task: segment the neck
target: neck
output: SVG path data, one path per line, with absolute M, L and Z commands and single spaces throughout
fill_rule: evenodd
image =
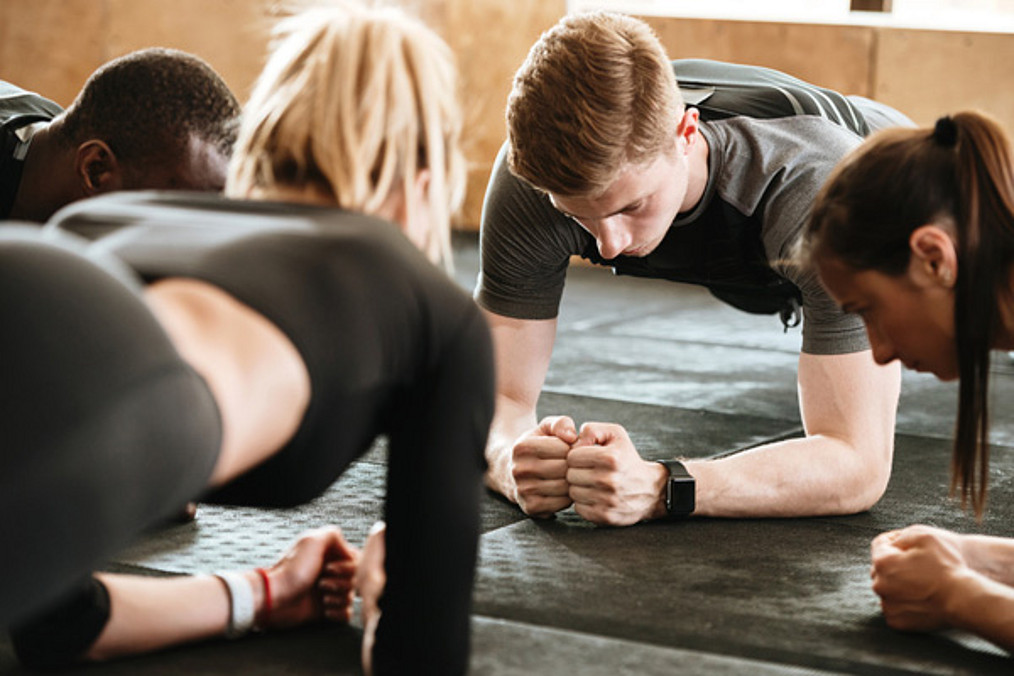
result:
M 56 137 L 54 123 L 37 130 L 32 137 L 24 163 L 21 178 L 10 215 L 11 219 L 45 222 L 60 207 L 82 196 L 74 193 L 72 187 L 73 167 L 72 152 L 63 146 Z
M 707 184 L 709 172 L 708 166 L 709 148 L 706 140 L 699 130 L 695 132 L 694 140 L 687 158 L 688 166 L 688 178 L 687 191 L 680 209 L 680 213 L 685 213 L 694 209 L 703 197 Z

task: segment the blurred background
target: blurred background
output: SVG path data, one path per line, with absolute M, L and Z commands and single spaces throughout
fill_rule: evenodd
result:
M 656 29 L 672 58 L 699 57 L 769 66 L 843 93 L 869 96 L 899 108 L 919 123 L 930 124 L 941 114 L 971 107 L 988 111 L 1014 132 L 1014 0 L 613 0 L 406 0 L 400 4 L 414 10 L 446 39 L 458 57 L 467 116 L 466 149 L 471 165 L 468 200 L 458 222 L 459 229 L 477 230 L 484 187 L 494 158 L 504 136 L 503 111 L 513 74 L 538 36 L 569 11 L 604 8 L 642 16 Z M 0 78 L 68 105 L 93 69 L 112 58 L 145 46 L 174 47 L 197 54 L 216 68 L 243 101 L 264 60 L 270 24 L 284 4 L 275 0 L 0 0 Z

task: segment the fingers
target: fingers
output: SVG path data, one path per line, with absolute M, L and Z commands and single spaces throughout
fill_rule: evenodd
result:
M 583 492 L 573 493 L 574 486 L 596 488 L 607 494 L 615 494 L 617 481 L 624 472 L 622 464 L 640 460 L 624 428 L 618 424 L 589 422 L 581 426 L 580 432 L 576 431 L 572 418 L 565 416 L 545 417 L 533 432 L 521 438 L 512 451 L 512 473 L 517 491 L 517 503 L 529 516 L 548 517 L 578 501 L 574 495 L 587 495 Z M 588 495 L 586 506 L 590 508 L 593 501 L 600 502 L 594 495 Z M 609 522 L 610 518 L 595 516 L 595 522 Z M 634 517 L 624 515 L 623 521 Z M 609 485 L 603 485 L 604 478 Z
M 317 587 L 320 594 L 322 613 L 325 619 L 337 622 L 348 622 L 351 618 L 354 592 L 353 579 L 355 571 L 355 565 L 348 561 L 343 561 L 330 565 L 318 582 Z
M 882 612 L 886 622 L 892 628 L 900 631 L 911 632 L 923 632 L 936 630 L 946 627 L 947 623 L 940 614 L 939 610 L 924 602 L 914 601 L 885 600 L 881 602 Z
M 353 584 L 355 589 L 364 600 L 364 610 L 368 604 L 376 605 L 386 583 L 386 572 L 384 566 L 384 562 L 386 550 L 385 538 L 386 534 L 386 525 L 382 522 L 377 522 L 372 529 L 363 547 L 362 555 L 353 578 Z
M 927 526 L 919 525 L 913 525 L 895 532 L 895 534 L 892 540 L 892 544 L 900 549 L 910 549 L 914 547 L 922 546 L 930 541 L 939 539 L 938 534 L 944 532 Z
M 322 556 L 329 560 L 339 559 L 356 560 L 360 551 L 346 540 L 340 528 L 336 526 L 327 526 L 309 531 L 301 537 L 313 543 L 314 547 L 319 549 Z
M 599 445 L 584 446 L 575 447 L 567 457 L 568 472 L 566 476 L 568 481 L 572 481 L 570 473 L 578 469 L 614 472 L 619 469 L 619 457 L 615 449 Z M 580 477 L 587 475 L 583 473 L 578 473 L 573 476 Z
M 587 422 L 582 425 L 577 441 L 574 445 L 574 450 L 584 447 L 609 446 L 619 442 L 621 445 L 630 444 L 629 436 L 625 428 L 621 425 L 613 423 Z
M 875 537 L 871 542 L 871 559 L 875 565 L 877 561 L 890 554 L 891 552 L 898 551 L 894 544 L 894 540 L 896 531 L 883 533 Z
M 606 475 L 591 468 L 570 468 L 566 473 L 566 479 L 565 483 L 572 498 L 575 497 L 573 491 L 578 488 L 592 488 L 602 490 L 609 490 L 612 488 L 609 475 Z
M 568 416 L 552 416 L 546 417 L 541 420 L 537 429 L 540 434 L 547 436 L 555 436 L 569 445 L 573 444 L 578 439 L 578 433 L 573 419 Z
M 526 457 L 522 456 L 515 463 L 513 468 L 515 481 L 525 481 L 552 482 L 563 478 L 567 475 L 568 465 L 567 459 L 547 459 Z
M 530 516 L 547 517 L 571 505 L 566 480 L 567 464 L 566 457 L 570 450 L 570 444 L 555 436 L 540 435 L 539 432 L 550 432 L 573 424 L 568 417 L 544 419 L 536 433 L 524 436 L 513 448 L 511 469 L 517 492 L 517 501 L 522 510 Z
M 349 544 L 344 537 L 340 528 L 332 525 L 309 530 L 302 533 L 287 555 L 278 564 L 283 564 L 287 559 L 296 558 L 320 560 L 322 564 L 326 560 L 341 559 L 356 560 L 359 554 L 358 549 Z

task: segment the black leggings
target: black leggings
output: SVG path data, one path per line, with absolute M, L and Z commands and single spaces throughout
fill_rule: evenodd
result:
M 15 227 L 0 227 L 0 445 L 0 539 L 7 553 L 0 560 L 0 625 L 44 607 L 146 528 L 169 515 L 201 491 L 212 471 L 220 441 L 220 424 L 213 400 L 203 381 L 181 360 L 168 338 L 136 292 L 114 274 L 62 246 L 40 242 Z

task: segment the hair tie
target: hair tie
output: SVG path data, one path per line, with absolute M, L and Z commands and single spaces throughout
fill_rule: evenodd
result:
M 939 118 L 936 122 L 932 136 L 935 141 L 940 145 L 944 147 L 952 147 L 956 144 L 958 135 L 958 127 L 954 120 L 949 116 L 944 116 Z

